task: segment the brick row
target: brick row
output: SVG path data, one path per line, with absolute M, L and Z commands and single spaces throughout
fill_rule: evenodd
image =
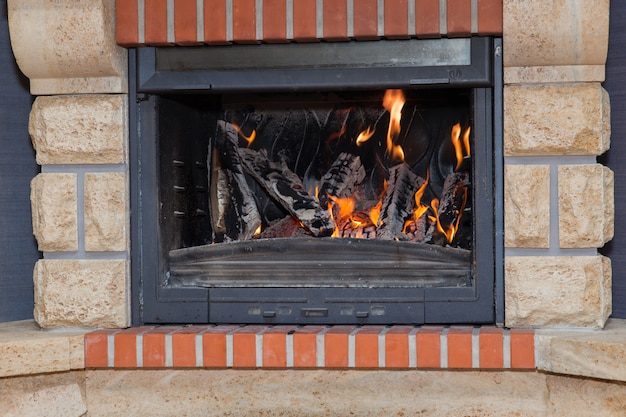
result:
M 128 47 L 147 45 L 153 46 L 246 43 L 312 42 L 321 40 L 334 41 L 358 40 L 444 37 L 465 37 L 473 35 L 502 35 L 502 0 L 386 0 L 382 2 L 375 0 L 342 0 L 318 2 L 314 0 L 264 0 L 260 2 L 253 0 L 116 0 L 116 34 L 118 44 Z
M 413 368 L 454 369 L 535 369 L 534 331 L 517 329 L 508 330 L 491 326 L 474 327 L 466 326 L 277 326 L 250 325 L 243 326 L 147 326 L 116 330 L 105 329 L 92 332 L 85 336 L 85 364 L 89 368 L 293 368 L 370 368 L 409 369 Z

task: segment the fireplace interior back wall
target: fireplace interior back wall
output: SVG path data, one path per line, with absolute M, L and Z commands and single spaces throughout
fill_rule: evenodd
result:
M 237 48 L 223 50 L 232 55 L 205 67 L 196 47 L 189 59 L 166 57 L 168 70 L 158 69 L 158 50 L 143 48 L 131 62 L 137 69 L 137 105 L 130 113 L 138 131 L 131 133 L 138 175 L 132 179 L 133 201 L 141 220 L 133 232 L 133 242 L 141 242 L 138 262 L 134 262 L 134 322 L 139 323 L 349 323 L 353 324 L 432 323 L 481 323 L 498 321 L 496 242 L 498 208 L 495 204 L 498 136 L 499 75 L 497 49 L 500 40 L 471 40 L 470 62 L 454 66 L 450 62 L 418 65 L 420 58 L 401 56 L 399 65 L 348 63 L 330 64 L 336 51 L 316 60 L 321 67 L 309 67 L 306 58 L 277 64 L 276 48 L 266 50 L 272 60 L 243 65 Z M 400 133 L 393 138 L 404 147 L 407 166 L 430 181 L 427 201 L 440 191 L 446 176 L 438 172 L 454 172 L 449 130 L 457 122 L 471 131 L 472 149 L 463 162 L 471 176 L 468 203 L 455 241 L 413 246 L 403 238 L 368 239 L 352 234 L 336 239 L 300 226 L 302 237 L 282 236 L 272 239 L 238 238 L 242 225 L 236 223 L 226 234 L 216 226 L 216 166 L 223 149 L 214 147 L 220 136 L 236 136 L 237 147 L 251 154 L 259 151 L 274 163 L 282 163 L 301 180 L 307 194 L 314 195 L 314 184 L 342 153 L 369 159 L 355 144 L 355 135 L 379 122 L 370 146 L 375 148 L 366 174 L 370 184 L 382 186 L 390 166 L 401 165 L 397 160 L 384 164 L 380 160 L 392 157 L 384 142 L 390 113 L 381 106 L 385 90 L 399 89 L 406 95 Z M 285 208 L 246 173 L 245 184 L 261 209 L 258 234 L 285 215 Z M 442 260 L 437 268 L 424 267 L 444 252 L 465 251 L 465 273 L 442 273 L 441 262 L 451 271 L 455 262 Z M 394 53 L 405 44 L 413 51 L 422 41 L 392 42 Z M 419 152 L 429 143 L 440 143 L 427 159 Z M 319 132 L 295 134 L 293 129 L 311 131 L 314 125 Z M 228 189 L 242 188 L 235 181 Z M 328 160 L 314 163 L 321 155 Z M 345 80 L 361 80 L 357 85 Z M 297 127 L 288 126 L 295 118 Z

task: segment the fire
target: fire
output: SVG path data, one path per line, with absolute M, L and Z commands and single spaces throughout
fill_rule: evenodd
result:
M 366 142 L 367 141 L 374 135 L 375 131 L 375 130 L 370 128 L 369 126 L 366 130 L 361 132 L 358 136 L 356 140 L 356 145 L 359 146 Z
M 457 162 L 455 170 L 459 169 L 465 156 L 470 156 L 470 136 L 471 128 L 467 127 L 463 133 L 459 122 L 452 127 L 451 134 L 451 141 L 454 147 Z M 463 137 L 461 141 L 461 133 Z
M 428 185 L 429 179 L 429 171 L 427 171 L 427 176 L 423 184 L 419 188 L 416 192 L 414 196 L 415 203 L 415 207 L 412 218 L 411 218 L 405 222 L 403 231 L 406 232 L 408 226 L 415 222 L 419 219 L 428 211 L 429 207 L 423 204 L 422 204 L 421 200 Z
M 387 150 L 392 157 L 404 161 L 404 153 L 400 145 L 394 145 L 394 140 L 399 134 L 401 130 L 400 122 L 401 120 L 401 111 L 406 101 L 402 90 L 396 89 L 390 89 L 385 92 L 383 99 L 383 106 L 390 114 L 390 119 L 387 137 Z
M 455 216 L 455 222 L 451 224 L 445 230 L 440 221 L 439 214 L 439 200 L 435 197 L 431 202 L 431 207 L 435 215 L 429 217 L 436 225 L 437 230 L 446 237 L 447 243 L 452 243 L 458 229 L 461 218 L 461 213 L 465 207 L 467 200 L 467 191 L 468 190 L 464 189 L 463 200 L 460 210 L 454 212 Z
M 232 124 L 232 125 L 239 134 L 247 143 L 247 147 L 250 147 L 252 143 L 256 138 L 256 130 L 253 130 L 251 134 L 248 136 L 245 135 L 238 125 L 234 124 Z

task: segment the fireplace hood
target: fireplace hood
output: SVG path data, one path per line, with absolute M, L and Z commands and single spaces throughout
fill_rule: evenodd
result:
M 130 111 L 133 317 L 134 323 L 228 323 L 355 324 L 490 323 L 503 321 L 502 262 L 501 39 L 478 38 L 299 44 L 274 44 L 198 47 L 139 48 L 131 51 L 131 96 L 137 99 Z M 399 89 L 432 97 L 458 94 L 467 98 L 473 138 L 471 164 L 472 227 L 471 250 L 425 245 L 416 249 L 407 242 L 353 239 L 283 239 L 250 241 L 233 252 L 225 244 L 211 245 L 215 232 L 202 233 L 197 230 L 210 228 L 209 202 L 185 203 L 186 209 L 178 209 L 175 200 L 185 193 L 185 187 L 201 190 L 188 199 L 195 201 L 205 199 L 211 180 L 205 181 L 212 165 L 203 148 L 215 115 L 231 102 L 244 103 L 296 96 L 298 100 L 322 95 L 325 104 L 329 96 L 356 97 L 390 89 Z M 411 276 L 412 260 L 434 262 L 440 257 L 452 276 L 441 280 L 435 267 L 423 277 Z M 227 269 L 241 262 L 252 251 L 270 273 L 259 278 L 259 269 Z M 365 265 L 357 272 L 346 260 L 363 249 Z M 333 281 L 334 271 L 329 265 L 343 267 L 344 284 Z M 172 239 L 168 234 L 178 229 L 187 229 L 185 237 Z M 297 276 L 302 273 L 314 281 L 298 282 Z M 205 246 L 209 248 L 215 259 L 206 260 Z M 456 256 L 455 262 L 446 262 L 447 251 Z M 177 190 L 164 198 L 162 188 Z M 189 161 L 178 155 L 184 148 Z M 215 277 L 214 270 L 228 271 Z

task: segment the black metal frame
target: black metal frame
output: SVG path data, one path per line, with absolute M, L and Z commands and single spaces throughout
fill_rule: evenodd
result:
M 180 72 L 159 69 L 157 48 L 144 48 L 130 51 L 130 74 L 137 74 L 130 82 L 130 125 L 132 308 L 133 324 L 154 323 L 352 323 L 356 324 L 433 323 L 504 323 L 503 297 L 502 82 L 501 39 L 471 38 L 471 65 L 452 65 L 357 68 L 251 69 L 241 70 L 199 69 L 205 58 L 200 58 L 193 70 Z M 167 284 L 167 271 L 163 270 L 159 238 L 158 160 L 155 96 L 159 94 L 201 91 L 205 93 L 221 93 L 264 90 L 283 91 L 389 88 L 424 88 L 424 83 L 440 88 L 469 87 L 473 88 L 474 137 L 483 139 L 478 146 L 474 145 L 474 167 L 474 230 L 480 230 L 479 239 L 474 238 L 474 286 L 464 288 L 184 288 L 175 288 Z M 199 48 L 197 54 L 201 55 L 210 49 Z M 186 68 L 179 61 L 173 67 Z M 387 42 L 426 42 L 417 40 Z M 345 315 L 346 308 L 354 313 Z M 251 316 L 250 309 L 258 310 Z M 276 47 L 288 45 L 262 45 Z

